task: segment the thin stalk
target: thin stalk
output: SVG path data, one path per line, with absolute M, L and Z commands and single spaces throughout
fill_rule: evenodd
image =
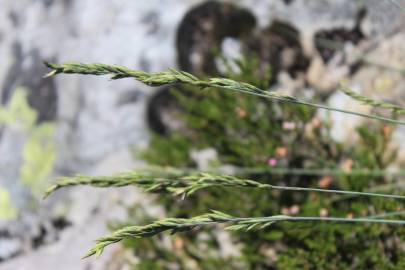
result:
M 382 219 L 390 217 L 404 216 L 405 215 L 405 211 L 398 211 L 394 212 L 389 212 L 375 215 L 371 215 L 364 218 L 373 219 Z
M 375 193 L 376 192 L 386 192 L 390 190 L 394 190 L 398 192 L 399 191 L 404 190 L 405 186 L 405 182 L 393 182 L 395 183 L 390 183 L 382 185 L 375 186 L 366 190 L 365 192 Z M 345 200 L 351 199 L 357 197 L 357 195 L 351 194 L 344 194 L 346 195 L 340 197 L 336 197 L 332 199 L 332 202 L 341 202 Z
M 374 170 L 366 169 L 353 169 L 349 171 L 345 171 L 341 169 L 317 169 L 295 168 L 283 168 L 235 168 L 235 174 L 263 173 L 273 174 L 288 175 L 294 175 L 317 176 L 358 176 L 381 177 L 405 177 L 405 170 L 393 171 L 373 169 Z M 211 171 L 215 173 L 215 170 Z
M 282 102 L 292 103 L 294 104 L 303 105 L 315 108 L 338 112 L 365 118 L 382 121 L 387 123 L 401 125 L 405 125 L 405 122 L 397 120 L 376 115 L 362 113 L 346 110 L 328 106 L 295 99 L 293 100 L 287 98 L 270 95 L 266 93 L 255 93 L 241 89 L 237 89 L 226 87 L 218 87 L 221 88 L 237 91 L 237 92 L 241 92 L 257 96 L 262 97 L 278 100 Z
M 270 184 L 268 189 L 288 190 L 291 191 L 300 191 L 315 192 L 330 193 L 347 195 L 354 196 L 363 196 L 378 197 L 396 199 L 405 199 L 405 196 L 398 195 L 386 194 L 367 192 L 358 192 L 354 191 L 336 190 L 326 189 L 310 188 L 294 187 L 290 187 L 272 186 Z
M 405 177 L 405 170 L 397 170 L 399 171 L 380 169 L 353 169 L 348 171 L 336 168 L 299 168 L 277 167 L 230 167 L 225 169 L 220 167 L 208 169 L 204 171 L 197 170 L 193 168 L 177 168 L 153 166 L 146 166 L 140 171 L 154 173 L 162 173 L 164 172 L 172 174 L 170 175 L 183 176 L 190 174 L 202 173 L 225 174 L 237 175 L 258 174 L 289 175 L 316 176 L 358 176 L 381 177 Z

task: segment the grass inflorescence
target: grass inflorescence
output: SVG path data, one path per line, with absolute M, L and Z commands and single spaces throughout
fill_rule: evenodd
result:
M 277 222 L 322 222 L 345 223 L 372 223 L 392 225 L 405 225 L 405 221 L 401 220 L 391 220 L 375 218 L 350 218 L 328 217 L 296 217 L 284 215 L 248 218 L 236 217 L 217 211 L 212 211 L 211 213 L 205 214 L 191 218 L 168 218 L 160 220 L 144 226 L 128 226 L 116 231 L 109 236 L 98 239 L 96 246 L 87 253 L 84 258 L 95 255 L 97 256 L 101 255 L 105 247 L 123 240 L 127 238 L 137 238 L 152 237 L 166 231 L 171 231 L 172 234 L 179 232 L 193 230 L 194 228 L 225 223 L 232 224 L 224 229 L 231 231 L 241 231 L 262 230 L 267 228 Z
M 315 192 L 341 194 L 355 196 L 367 196 L 388 198 L 395 199 L 405 199 L 405 196 L 378 193 L 337 190 L 314 188 L 284 186 L 280 186 L 262 183 L 249 179 L 245 179 L 234 176 L 200 172 L 187 175 L 187 173 L 179 170 L 173 170 L 165 171 L 163 168 L 162 171 L 153 173 L 154 172 L 141 171 L 130 172 L 113 176 L 98 176 L 100 177 L 89 176 L 63 177 L 56 184 L 52 186 L 45 192 L 45 198 L 60 188 L 71 186 L 82 185 L 87 185 L 97 187 L 120 187 L 133 185 L 143 189 L 148 192 L 155 192 L 160 193 L 165 192 L 184 197 L 189 196 L 198 191 L 203 189 L 215 187 L 230 187 L 253 188 L 268 190 L 301 191 L 308 192 Z
M 46 63 L 44 64 L 53 70 L 45 77 L 53 76 L 61 73 L 70 74 L 101 75 L 111 75 L 112 80 L 127 78 L 133 78 L 150 86 L 157 86 L 168 85 L 176 83 L 181 83 L 196 86 L 202 88 L 216 88 L 223 89 L 245 93 L 280 101 L 334 111 L 387 122 L 392 124 L 405 125 L 405 122 L 372 114 L 367 114 L 335 108 L 298 99 L 294 97 L 270 91 L 266 91 L 247 83 L 234 81 L 234 80 L 223 78 L 209 78 L 205 80 L 200 79 L 189 73 L 172 69 L 163 72 L 153 73 L 132 70 L 125 67 L 113 65 L 99 64 L 65 63 L 61 65 Z

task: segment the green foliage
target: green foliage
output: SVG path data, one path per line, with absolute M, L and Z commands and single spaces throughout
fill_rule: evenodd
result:
M 160 149 L 160 151 L 149 151 L 142 154 L 142 158 L 149 160 L 157 160 L 156 165 L 165 166 L 169 165 L 173 163 L 186 167 L 193 164 L 189 157 L 188 153 L 190 152 L 191 148 L 190 140 L 186 137 L 182 136 L 179 134 L 174 134 L 170 136 L 170 140 L 163 140 L 154 135 L 152 139 L 157 149 Z M 164 155 L 160 154 L 163 152 L 167 154 Z
M 190 149 L 203 149 L 207 147 L 215 147 L 221 164 L 230 164 L 240 167 L 252 167 L 265 169 L 260 173 L 252 173 L 247 176 L 263 183 L 317 187 L 325 177 L 310 174 L 304 175 L 288 174 L 288 168 L 301 168 L 309 170 L 319 168 L 339 169 L 339 165 L 347 172 L 353 170 L 383 170 L 395 161 L 396 153 L 388 148 L 393 128 L 389 126 L 367 124 L 358 128 L 359 143 L 353 146 L 336 143 L 331 139 L 329 124 L 321 121 L 315 117 L 315 110 L 308 107 L 294 106 L 236 93 L 209 91 L 187 88 L 174 92 L 184 112 L 180 117 L 185 123 L 188 132 L 175 132 L 169 137 L 154 137 L 145 156 L 152 164 L 176 166 L 184 166 L 190 164 L 192 160 L 179 162 L 162 162 L 163 153 L 180 152 L 176 147 L 166 147 L 163 151 L 158 147 L 162 141 L 167 146 L 171 146 L 171 139 L 174 135 L 178 140 L 189 141 L 188 152 L 184 152 L 182 156 L 189 156 Z M 369 269 L 394 268 L 403 264 L 401 257 L 404 253 L 398 248 L 389 248 L 391 240 L 398 243 L 404 240 L 402 228 L 392 228 L 383 226 L 345 225 L 326 225 L 321 224 L 295 225 L 273 225 L 271 230 L 242 233 L 232 233 L 232 240 L 242 246 L 241 256 L 231 258 L 223 257 L 201 256 L 197 261 L 202 269 L 215 269 L 204 265 L 204 261 L 213 260 L 223 264 L 234 265 L 234 269 L 266 269 L 274 267 L 278 269 L 342 269 L 365 268 Z M 375 199 L 363 199 L 354 202 L 351 196 L 339 199 L 311 194 L 294 194 L 282 192 L 265 192 L 257 190 L 242 191 L 233 189 L 220 190 L 212 188 L 180 202 L 165 197 L 159 200 L 166 206 L 167 215 L 174 217 L 190 217 L 203 212 L 207 209 L 215 209 L 241 216 L 277 215 L 283 210 L 288 212 L 299 208 L 299 216 L 318 216 L 323 213 L 329 216 L 364 216 L 381 210 L 396 211 L 402 208 L 401 203 Z M 362 191 L 386 182 L 384 175 L 331 175 L 331 187 Z M 264 173 L 269 167 L 267 161 L 273 157 L 277 161 L 276 168 L 286 168 L 285 173 L 278 175 Z M 183 248 L 185 254 L 199 246 L 196 234 L 185 236 L 187 243 Z M 148 240 L 147 248 L 151 252 L 162 249 L 159 244 L 159 240 Z M 249 83 L 251 75 L 239 74 L 226 74 L 232 78 Z M 215 235 L 210 235 L 212 249 L 219 252 Z M 138 242 L 135 251 L 143 249 L 142 242 Z M 165 266 L 175 261 L 167 257 Z M 193 260 L 192 256 L 186 256 L 189 260 Z M 155 258 L 149 252 L 149 258 Z

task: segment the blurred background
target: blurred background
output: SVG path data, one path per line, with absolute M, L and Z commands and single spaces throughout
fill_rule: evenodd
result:
M 0 270 L 49 269 L 288 269 L 329 269 L 314 261 L 330 262 L 332 269 L 390 266 L 399 267 L 399 257 L 405 249 L 403 240 L 382 236 L 389 233 L 375 230 L 370 245 L 384 247 L 366 252 L 355 259 L 341 251 L 347 246 L 354 250 L 362 249 L 353 243 L 365 241 L 355 237 L 348 243 L 334 243 L 347 232 L 325 231 L 331 244 L 317 247 L 280 230 L 272 234 L 236 236 L 216 232 L 159 239 L 113 246 L 99 259 L 80 260 L 96 239 L 121 224 L 141 224 L 160 217 L 204 213 L 218 204 L 215 195 L 204 194 L 176 208 L 169 207 L 177 200 L 157 199 L 132 188 L 102 190 L 82 187 L 59 192 L 45 201 L 41 199 L 44 190 L 57 177 L 77 174 L 108 175 L 141 167 L 148 164 L 206 169 L 215 166 L 310 168 L 338 168 L 401 169 L 405 156 L 405 130 L 351 116 L 269 102 L 253 97 L 209 92 L 205 98 L 193 89 L 178 86 L 175 91 L 151 88 L 129 79 L 112 81 L 102 77 L 64 75 L 43 79 L 48 70 L 42 61 L 119 64 L 134 69 L 156 72 L 174 67 L 202 76 L 224 76 L 248 82 L 268 90 L 285 93 L 337 107 L 362 112 L 376 112 L 355 102 L 336 89 L 343 83 L 357 93 L 404 106 L 405 42 L 405 1 L 375 0 L 247 0 L 225 1 L 177 0 L 125 1 L 69 0 L 0 0 Z M 247 199 L 230 196 L 219 210 L 235 207 L 234 214 L 247 215 L 314 213 L 319 216 L 331 214 L 329 201 L 315 207 L 310 204 L 318 198 L 279 197 L 277 205 L 265 208 L 271 200 L 262 193 Z M 293 177 L 285 184 L 333 186 L 362 190 L 370 186 L 370 179 L 338 179 L 325 177 Z M 356 214 L 370 207 L 348 204 L 337 210 Z M 389 180 L 380 177 L 373 182 L 382 184 Z M 279 239 L 291 239 L 288 245 Z M 280 177 L 271 181 L 282 181 Z

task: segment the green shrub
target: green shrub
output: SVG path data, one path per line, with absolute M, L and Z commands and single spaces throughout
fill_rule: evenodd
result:
M 315 115 L 316 109 L 300 106 L 296 106 L 238 93 L 208 90 L 204 91 L 190 87 L 172 91 L 184 113 L 177 116 L 185 122 L 187 132 L 175 131 L 167 137 L 154 135 L 149 148 L 143 156 L 149 163 L 162 166 L 185 167 L 193 163 L 189 151 L 214 147 L 218 154 L 220 165 L 229 164 L 240 167 L 269 168 L 268 160 L 274 158 L 281 168 L 335 168 L 345 162 L 352 163 L 351 168 L 384 169 L 395 161 L 395 152 L 386 157 L 391 134 L 384 133 L 390 126 L 369 123 L 358 128 L 359 144 L 349 146 L 340 144 L 331 139 L 329 123 L 320 121 Z M 403 238 L 399 236 L 402 229 L 377 226 L 314 225 L 297 228 L 293 225 L 274 226 L 271 230 L 246 233 L 232 233 L 233 241 L 243 245 L 241 256 L 230 259 L 206 256 L 201 254 L 197 259 L 190 254 L 188 259 L 197 261 L 202 269 L 217 269 L 215 265 L 235 265 L 242 260 L 243 269 L 265 269 L 277 266 L 280 269 L 338 269 L 395 267 L 403 263 L 399 258 L 403 255 L 403 251 L 396 249 L 387 250 L 386 246 L 392 241 L 400 242 Z M 279 214 L 281 209 L 299 206 L 301 216 L 318 216 L 325 209 L 329 215 L 336 216 L 372 214 L 377 209 L 384 209 L 394 211 L 401 207 L 401 203 L 382 200 L 368 199 L 355 203 L 350 199 L 335 204 L 328 196 L 308 194 L 272 193 L 264 191 L 243 191 L 232 189 L 213 189 L 197 194 L 185 201 L 177 201 L 169 196 L 158 200 L 166 206 L 167 215 L 173 217 L 191 217 L 202 213 L 208 209 L 216 209 L 239 216 L 267 216 Z M 248 175 L 265 183 L 317 187 L 321 177 L 312 175 L 300 176 L 276 175 L 264 173 Z M 333 186 L 343 189 L 363 191 L 374 185 L 385 183 L 383 177 L 371 177 L 363 176 L 333 178 Z M 160 251 L 152 255 L 157 250 L 161 250 L 159 239 L 153 240 L 147 239 L 143 247 L 141 241 L 137 241 L 135 250 L 149 250 L 151 259 L 147 264 L 168 265 L 177 260 L 159 258 Z M 251 75 L 252 67 L 241 66 L 242 74 L 227 74 L 230 78 L 250 83 L 261 81 Z M 194 234 L 186 234 L 185 256 L 194 249 L 198 249 L 200 239 Z M 211 248 L 219 252 L 215 235 L 210 234 Z M 269 85 L 256 85 L 263 89 Z M 216 261 L 213 266 L 206 261 Z M 181 155 L 182 159 L 170 158 Z M 179 148 L 179 142 L 183 142 Z

